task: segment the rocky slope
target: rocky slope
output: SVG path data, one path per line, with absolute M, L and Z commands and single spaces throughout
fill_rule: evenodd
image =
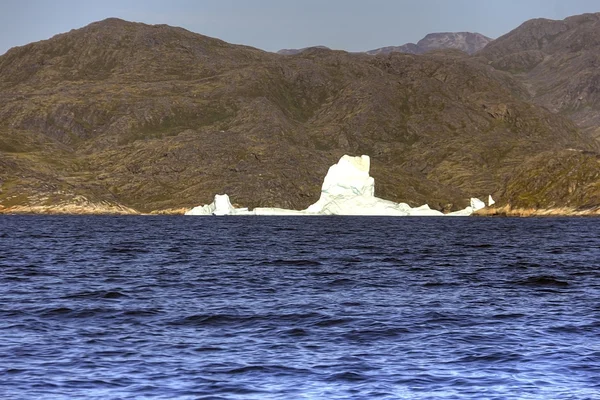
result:
M 598 145 L 583 134 L 568 119 L 530 103 L 527 88 L 509 74 L 462 53 L 440 52 L 419 56 L 395 53 L 375 56 L 312 48 L 296 55 L 283 56 L 225 42 L 164 25 L 153 26 L 110 19 L 47 40 L 9 50 L 0 60 L 0 204 L 4 211 L 20 207 L 48 207 L 86 204 L 126 212 L 178 209 L 211 202 L 215 193 L 228 193 L 233 201 L 248 207 L 264 206 L 303 209 L 317 200 L 324 173 L 344 154 L 370 154 L 377 196 L 413 206 L 427 203 L 439 210 L 464 209 L 470 197 L 493 195 L 501 204 L 549 206 L 564 202 L 562 187 L 571 187 L 570 206 L 585 207 L 597 201 L 598 177 L 592 174 Z M 574 176 L 566 169 L 554 166 L 571 160 L 574 154 L 585 158 L 586 170 Z M 564 175 L 549 193 L 537 177 L 553 177 L 555 173 Z M 535 166 L 537 174 L 531 177 L 520 170 L 525 165 Z M 517 196 L 524 186 L 528 188 L 526 199 Z
M 552 111 L 569 117 L 590 136 L 600 141 L 600 13 L 574 16 L 561 21 L 538 19 L 528 21 L 514 30 L 492 42 L 477 55 L 485 58 L 496 69 L 512 73 L 528 87 L 533 101 Z
M 463 51 L 468 54 L 473 54 L 482 49 L 493 40 L 479 33 L 463 32 L 444 32 L 440 33 L 432 33 L 427 35 L 415 44 L 409 43 L 399 46 L 389 46 L 367 51 L 366 53 L 371 55 L 382 54 L 388 54 L 392 52 L 396 52 L 412 54 L 422 54 L 434 50 L 445 50 L 450 49 Z

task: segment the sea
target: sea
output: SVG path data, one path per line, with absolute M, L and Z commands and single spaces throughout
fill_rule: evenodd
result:
M 0 399 L 562 399 L 600 399 L 600 218 L 276 217 L 104 216 L 4 216 L 0 216 Z

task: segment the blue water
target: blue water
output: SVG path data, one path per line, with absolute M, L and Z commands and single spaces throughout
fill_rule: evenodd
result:
M 0 216 L 0 399 L 16 399 L 420 399 L 600 399 L 600 220 L 592 218 L 504 219 L 466 218 L 244 217 L 96 217 Z

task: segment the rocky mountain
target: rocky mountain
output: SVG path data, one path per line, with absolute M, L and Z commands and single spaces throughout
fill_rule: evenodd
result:
M 478 33 L 464 32 L 445 32 L 441 33 L 432 33 L 427 35 L 417 43 L 408 43 L 401 46 L 394 46 L 384 47 L 368 51 L 366 53 L 371 55 L 382 54 L 388 54 L 392 52 L 397 52 L 411 54 L 422 54 L 434 50 L 440 50 L 451 49 L 463 51 L 469 54 L 473 54 L 483 48 L 494 39 L 492 39 Z
M 46 40 L 11 49 L 0 60 L 0 210 L 55 209 L 72 211 L 74 207 L 145 212 L 189 207 L 211 202 L 215 193 L 227 193 L 237 205 L 303 209 L 317 200 L 326 170 L 344 154 L 371 156 L 371 175 L 376 179 L 376 196 L 416 206 L 426 203 L 439 210 L 456 210 L 466 206 L 470 197 L 494 196 L 500 205 L 554 207 L 568 200 L 571 207 L 593 207 L 600 204 L 598 145 L 564 117 L 530 102 L 530 94 L 520 80 L 488 63 L 487 58 L 459 56 L 443 51 L 418 56 L 398 53 L 373 56 L 314 48 L 289 57 L 228 43 L 177 28 L 108 19 Z M 548 190 L 548 178 L 556 184 Z
M 445 32 L 441 33 L 432 33 L 427 35 L 416 44 L 412 43 L 407 43 L 400 46 L 389 46 L 367 51 L 365 53 L 370 55 L 385 54 L 396 52 L 410 54 L 423 54 L 430 51 L 439 50 L 459 50 L 468 54 L 472 54 L 484 48 L 492 39 L 478 33 L 464 32 Z M 325 46 L 315 46 L 298 49 L 281 49 L 277 53 L 283 55 L 295 55 L 310 49 L 324 49 L 331 50 Z
M 483 57 L 496 69 L 509 72 L 519 79 L 529 90 L 532 101 L 547 108 L 552 112 L 567 116 L 588 134 L 600 141 L 600 13 L 574 16 L 560 21 L 541 19 L 530 20 L 491 43 L 477 55 Z

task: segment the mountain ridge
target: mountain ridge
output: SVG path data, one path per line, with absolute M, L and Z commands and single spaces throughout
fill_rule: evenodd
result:
M 492 39 L 478 33 L 466 32 L 438 32 L 436 33 L 430 33 L 416 43 L 409 43 L 399 46 L 388 46 L 356 53 L 365 53 L 371 55 L 384 54 L 388 54 L 392 52 L 397 52 L 409 54 L 422 54 L 436 50 L 459 50 L 469 54 L 473 54 L 485 47 Z M 276 52 L 282 55 L 295 55 L 311 49 L 319 49 L 332 50 L 326 46 L 318 45 L 297 49 L 282 49 Z
M 510 72 L 530 88 L 531 98 L 537 104 L 569 117 L 583 130 L 600 141 L 600 96 L 598 92 L 600 75 L 597 68 L 600 64 L 600 13 L 573 16 L 562 20 L 537 19 L 528 21 L 490 44 L 478 54 L 498 70 Z

